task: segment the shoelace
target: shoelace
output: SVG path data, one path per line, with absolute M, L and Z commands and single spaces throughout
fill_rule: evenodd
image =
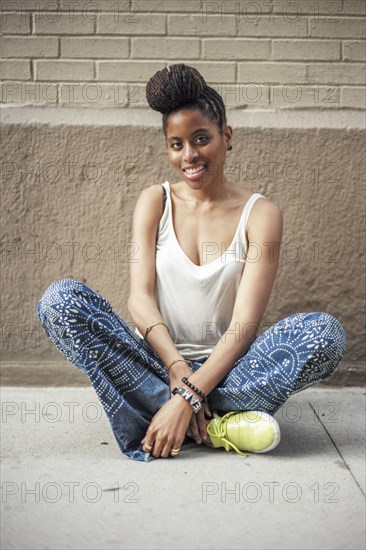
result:
M 234 414 L 236 414 L 236 411 L 230 411 L 221 417 L 217 425 L 213 424 L 207 426 L 207 432 L 211 435 L 219 438 L 223 445 L 226 451 L 235 450 L 239 454 L 243 456 L 248 456 L 248 454 L 241 451 L 231 442 L 226 439 L 226 419 L 227 419 Z M 216 418 L 219 418 L 217 415 Z

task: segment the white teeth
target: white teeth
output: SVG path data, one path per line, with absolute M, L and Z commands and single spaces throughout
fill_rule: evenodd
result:
M 198 172 L 203 170 L 204 168 L 204 166 L 199 167 L 201 168 L 189 169 L 184 170 L 190 175 L 192 175 Z

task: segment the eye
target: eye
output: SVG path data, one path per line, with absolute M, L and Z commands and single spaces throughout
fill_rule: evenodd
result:
M 198 136 L 196 139 L 196 141 L 201 139 L 206 140 L 202 143 L 206 143 L 208 141 L 208 137 L 206 136 Z M 175 149 L 174 145 L 180 145 L 180 142 L 173 142 L 171 145 L 172 148 Z

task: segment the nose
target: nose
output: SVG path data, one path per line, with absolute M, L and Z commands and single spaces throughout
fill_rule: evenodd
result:
M 184 147 L 183 154 L 183 158 L 184 162 L 189 163 L 193 160 L 198 157 L 198 153 L 194 145 L 187 143 Z

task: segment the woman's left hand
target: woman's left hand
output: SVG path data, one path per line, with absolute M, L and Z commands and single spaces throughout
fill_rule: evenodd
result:
M 185 436 L 192 414 L 195 414 L 190 404 L 179 395 L 175 395 L 165 403 L 153 417 L 145 435 L 141 442 L 144 452 L 149 452 L 156 458 L 160 457 L 165 458 L 169 457 L 172 449 L 179 449 L 184 440 Z M 149 446 L 154 445 L 151 451 L 145 446 L 146 442 Z

